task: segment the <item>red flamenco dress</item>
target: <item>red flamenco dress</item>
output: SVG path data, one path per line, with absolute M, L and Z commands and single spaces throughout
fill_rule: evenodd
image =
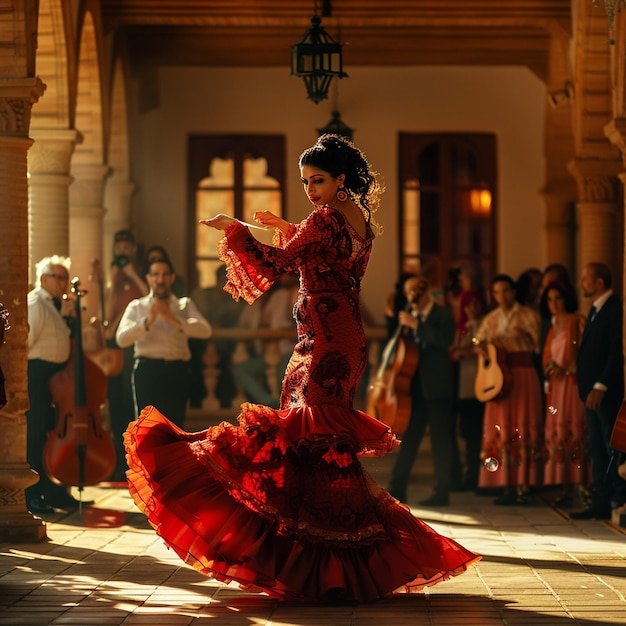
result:
M 360 237 L 336 208 L 317 208 L 299 226 L 291 225 L 287 236 L 279 235 L 276 248 L 259 243 L 239 221 L 227 227 L 219 252 L 229 269 L 227 291 L 250 302 L 261 296 L 284 271 L 300 272 L 300 295 L 294 308 L 298 339 L 283 382 L 280 411 L 250 403 L 242 404 L 237 426 L 225 422 L 201 432 L 188 433 L 178 428 L 152 407 L 146 407 L 125 433 L 130 494 L 164 541 L 185 561 L 204 575 L 289 601 L 370 601 L 394 593 L 416 591 L 461 573 L 479 557 L 420 521 L 372 480 L 358 461 L 358 455 L 384 455 L 400 445 L 387 426 L 352 407 L 355 389 L 367 363 L 366 342 L 360 316 L 359 286 L 369 258 L 373 236 Z

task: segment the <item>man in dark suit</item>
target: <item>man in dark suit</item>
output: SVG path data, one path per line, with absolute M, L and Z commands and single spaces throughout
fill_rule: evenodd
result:
M 445 506 L 449 504 L 449 494 L 452 488 L 454 469 L 458 467 L 458 457 L 455 453 L 454 423 L 455 381 L 453 362 L 448 354 L 454 339 L 456 327 L 452 312 L 434 301 L 425 277 L 410 277 L 403 286 L 411 311 L 400 311 L 398 318 L 400 324 L 409 328 L 411 337 L 417 343 L 419 354 L 419 363 L 411 384 L 411 415 L 407 429 L 404 434 L 390 482 L 389 492 L 399 500 L 406 502 L 408 481 L 419 447 L 427 426 L 430 430 L 434 468 L 436 481 L 434 494 L 419 504 L 426 506 Z
M 614 423 L 624 397 L 624 382 L 622 336 L 622 305 L 611 289 L 612 277 L 610 269 L 604 263 L 588 263 L 582 271 L 580 284 L 585 297 L 594 299 L 587 319 L 578 353 L 577 368 L 578 386 L 581 399 L 585 404 L 592 469 L 592 500 L 585 510 L 570 514 L 571 519 L 610 519 L 612 508 L 617 508 L 626 502 L 626 482 L 617 475 L 617 459 L 611 459 L 610 440 Z

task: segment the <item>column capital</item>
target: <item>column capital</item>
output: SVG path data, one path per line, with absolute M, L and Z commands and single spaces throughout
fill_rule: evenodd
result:
M 576 158 L 568 164 L 568 168 L 575 179 L 578 187 L 578 202 L 602 202 L 615 203 L 618 199 L 618 190 L 617 177 L 623 168 L 620 160 L 596 159 L 590 159 Z
M 45 86 L 37 76 L 27 78 L 0 78 L 0 134 L 10 135 L 27 136 L 29 131 L 31 112 L 32 106 L 43 94 Z
M 99 164 L 72 164 L 71 170 L 71 174 L 74 178 L 74 182 L 70 188 L 70 209 L 81 206 L 102 208 L 103 203 L 105 178 L 109 174 L 110 170 L 109 165 Z
M 76 145 L 82 141 L 82 137 L 79 132 L 73 129 L 36 129 L 31 129 L 30 135 L 34 142 L 28 154 L 28 170 L 31 175 L 39 173 L 67 175 L 70 169 L 71 159 Z

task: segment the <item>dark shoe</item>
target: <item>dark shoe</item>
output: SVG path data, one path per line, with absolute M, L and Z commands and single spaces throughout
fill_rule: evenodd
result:
M 54 513 L 54 509 L 49 505 L 45 503 L 41 497 L 37 498 L 32 498 L 27 501 L 27 507 L 30 512 L 36 515 L 49 514 Z
M 449 505 L 449 494 L 446 492 L 435 492 L 433 495 L 426 499 L 419 502 L 420 506 L 430 507 L 447 506 Z
M 587 520 L 591 519 L 602 520 L 606 520 L 611 519 L 612 511 L 609 504 L 591 504 L 582 511 L 570 513 L 570 519 L 579 520 Z

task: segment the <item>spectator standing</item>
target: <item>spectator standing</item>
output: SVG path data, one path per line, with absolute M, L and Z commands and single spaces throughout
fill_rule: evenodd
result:
M 132 231 L 124 229 L 114 233 L 113 252 L 109 282 L 106 298 L 105 316 L 107 321 L 106 334 L 107 348 L 120 348 L 115 339 L 115 334 L 121 318 L 127 306 L 133 300 L 148 294 L 148 287 L 142 277 L 142 269 L 137 257 L 137 245 Z M 116 453 L 116 467 L 111 479 L 116 482 L 125 482 L 126 461 L 122 435 L 127 426 L 135 417 L 132 383 L 133 361 L 133 351 L 131 347 L 123 350 L 123 367 L 121 373 L 107 378 L 107 393 L 109 422 Z
M 411 305 L 411 312 L 399 311 L 398 322 L 411 330 L 411 338 L 417 345 L 419 353 L 419 362 L 411 383 L 411 412 L 408 427 L 403 436 L 398 455 L 392 473 L 389 492 L 400 501 L 407 502 L 407 489 L 412 467 L 425 431 L 429 426 L 436 483 L 433 495 L 419 503 L 424 506 L 447 506 L 453 485 L 455 462 L 453 430 L 455 393 L 454 366 L 448 355 L 455 336 L 455 318 L 449 308 L 436 303 L 429 289 L 429 282 L 423 277 L 413 277 L 406 280 L 404 288 L 407 300 Z
M 584 297 L 592 299 L 592 305 L 584 327 L 577 360 L 577 371 L 579 395 L 585 405 L 592 473 L 591 502 L 584 510 L 569 514 L 572 519 L 610 519 L 613 510 L 626 503 L 626 482 L 618 475 L 616 459 L 612 459 L 610 444 L 612 430 L 624 396 L 624 380 L 622 334 L 622 303 L 612 291 L 612 275 L 608 266 L 603 263 L 589 263 L 582 270 L 580 282 Z
M 55 428 L 56 422 L 52 396 L 49 386 L 50 378 L 65 367 L 69 359 L 71 350 L 70 329 L 66 321 L 73 313 L 73 304 L 65 298 L 69 279 L 70 258 L 55 255 L 44 258 L 37 264 L 37 286 L 28 295 L 28 384 L 29 408 L 26 413 L 27 423 L 27 460 L 31 468 L 39 474 L 39 481 L 25 490 L 27 508 L 34 514 L 52 513 L 55 508 L 62 509 L 75 508 L 79 503 L 68 493 L 67 488 L 54 483 L 46 473 L 43 462 L 43 457 L 48 431 Z
M 555 282 L 561 283 L 572 290 L 575 294 L 576 292 L 567 269 L 564 265 L 558 263 L 554 263 L 547 266 L 544 270 L 541 283 L 540 294 L 540 299 L 548 285 Z M 547 334 L 552 325 L 552 317 L 547 308 L 543 309 L 540 306 L 541 324 L 540 347 L 540 352 L 543 353 Z
M 551 317 L 552 323 L 546 339 L 542 360 L 544 373 L 547 381 L 544 442 L 546 454 L 544 473 L 544 485 L 557 485 L 563 490 L 553 504 L 562 505 L 573 501 L 575 485 L 587 487 L 590 475 L 587 431 L 584 405 L 579 396 L 576 372 L 577 356 L 584 325 L 584 318 L 576 313 L 578 308 L 576 294 L 570 286 L 559 282 L 552 282 L 543 290 L 540 306 L 542 317 Z
M 478 343 L 475 350 L 479 353 L 486 349 L 480 344 L 491 343 L 505 352 L 507 365 L 511 372 L 512 387 L 507 395 L 497 397 L 486 403 L 485 410 L 481 458 L 483 465 L 479 477 L 479 488 L 504 488 L 504 495 L 495 499 L 495 505 L 525 504 L 524 492 L 530 487 L 541 484 L 543 477 L 542 465 L 543 409 L 541 390 L 534 357 L 539 348 L 540 319 L 538 313 L 515 300 L 515 284 L 511 277 L 501 273 L 492 279 L 492 295 L 498 307 L 486 314 L 476 336 Z
M 485 311 L 485 303 L 479 269 L 471 263 L 461 265 L 459 279 L 461 290 L 458 300 L 457 329 L 454 344 L 450 353 L 451 358 L 458 363 L 458 387 L 457 410 L 459 421 L 459 432 L 465 443 L 465 472 L 461 485 L 461 490 L 473 490 L 477 489 L 480 464 L 480 453 L 483 430 L 484 404 L 476 398 L 474 387 L 477 371 L 477 361 L 473 343 Z
M 186 408 L 189 395 L 189 364 L 191 356 L 188 343 L 189 338 L 209 339 L 211 332 L 211 327 L 190 298 L 177 298 L 171 291 L 175 276 L 171 262 L 165 259 L 152 261 L 146 278 L 151 289 L 148 295 L 130 302 L 123 315 L 116 333 L 116 339 L 119 345 L 124 348 L 134 345 L 134 355 L 133 386 L 136 415 L 146 406 L 151 405 L 168 414 L 179 427 L 184 427 Z

